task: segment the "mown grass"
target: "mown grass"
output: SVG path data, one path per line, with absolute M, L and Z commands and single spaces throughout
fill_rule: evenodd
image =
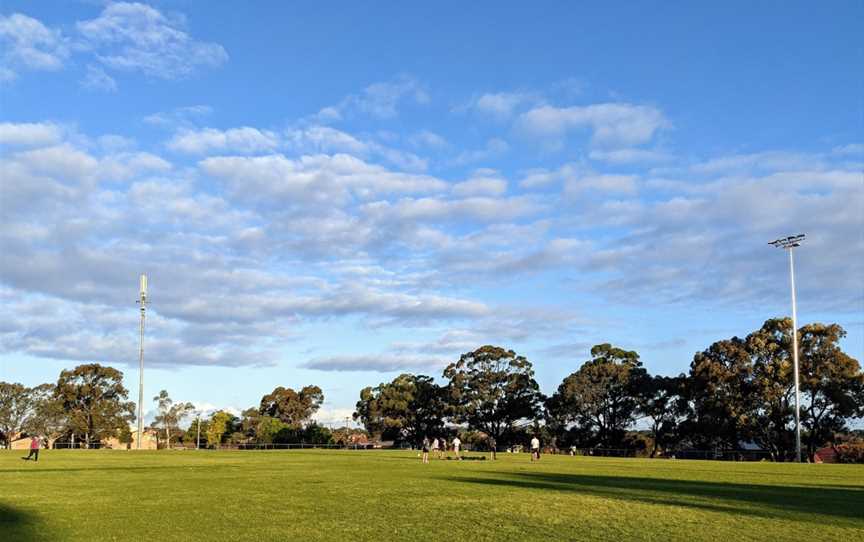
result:
M 424 466 L 412 452 L 334 451 L 176 451 L 154 452 L 114 451 L 44 451 L 38 463 L 20 460 L 21 452 L 0 451 L 0 540 L 445 540 L 449 541 L 520 540 L 836 540 L 864 540 L 864 467 L 848 465 L 811 465 L 622 459 L 546 456 L 538 464 L 530 464 L 528 455 L 499 454 L 499 461 L 436 461 Z

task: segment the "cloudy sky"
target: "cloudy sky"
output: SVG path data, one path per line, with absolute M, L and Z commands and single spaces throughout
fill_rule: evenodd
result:
M 226 2 L 93 3 L 4 1 L 0 10 L 0 380 L 38 384 L 81 362 L 104 362 L 124 370 L 130 390 L 137 386 L 137 275 L 149 274 L 146 398 L 165 388 L 176 398 L 214 407 L 245 408 L 276 386 L 321 385 L 327 398 L 322 421 L 349 414 L 361 388 L 409 371 L 436 375 L 461 353 L 487 343 L 511 347 L 534 362 L 541 385 L 548 394 L 586 358 L 589 347 L 602 341 L 637 350 L 653 373 L 685 372 L 695 351 L 790 312 L 786 254 L 766 244 L 776 237 L 806 232 L 808 241 L 796 254 L 800 322 L 831 321 L 848 329 L 843 348 L 860 360 L 864 354 L 864 130 L 861 2 L 805 2 L 604 4 L 548 3 L 522 8 L 497 2 L 443 3 L 406 7 L 400 3 L 256 2 L 241 10 Z

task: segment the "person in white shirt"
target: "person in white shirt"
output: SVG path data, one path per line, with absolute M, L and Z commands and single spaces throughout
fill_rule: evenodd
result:
M 540 455 L 540 442 L 536 435 L 531 439 L 531 462 L 539 461 Z
M 460 450 L 461 442 L 459 438 L 458 437 L 454 437 L 452 444 L 456 457 L 457 460 L 461 460 Z
M 436 436 L 432 442 L 431 446 L 431 450 L 434 456 L 440 459 L 441 457 L 440 450 L 439 446 L 440 446 L 439 440 Z

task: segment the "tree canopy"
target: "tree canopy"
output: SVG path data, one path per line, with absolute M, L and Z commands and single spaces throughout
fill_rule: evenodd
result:
M 22 431 L 29 418 L 33 415 L 36 405 L 34 390 L 19 383 L 0 382 L 0 431 L 7 446 L 14 437 Z
M 134 403 L 127 401 L 128 393 L 122 382 L 122 373 L 114 368 L 95 364 L 85 364 L 72 369 L 62 371 L 56 386 L 56 396 L 62 403 L 63 410 L 67 413 L 69 428 L 73 433 L 80 435 L 87 444 L 116 434 L 120 428 L 134 420 Z
M 276 418 L 291 427 L 300 427 L 309 420 L 317 412 L 324 400 L 323 392 L 318 386 L 310 385 L 304 387 L 298 392 L 292 389 L 279 386 L 270 393 L 262 397 L 259 408 L 259 412 L 264 415 Z
M 179 425 L 195 408 L 192 403 L 175 403 L 168 394 L 167 390 L 161 390 L 159 395 L 153 398 L 158 407 L 158 413 L 154 420 L 154 424 L 162 427 L 166 441 L 166 447 L 170 448 L 172 434 L 177 434 L 181 433 Z
M 563 423 L 574 423 L 583 431 L 588 443 L 609 447 L 616 447 L 622 444 L 627 429 L 633 422 L 638 403 L 637 398 L 638 390 L 643 386 L 647 373 L 642 367 L 637 352 L 624 350 L 608 344 L 600 344 L 591 349 L 592 359 L 583 363 L 579 370 L 566 377 L 549 403 L 549 410 Z
M 443 375 L 449 382 L 447 387 L 451 418 L 457 423 L 465 423 L 470 428 L 482 431 L 493 438 L 500 444 L 505 442 L 508 433 L 520 422 L 530 422 L 538 417 L 543 398 L 535 379 L 532 365 L 525 357 L 500 347 L 488 345 L 462 355 L 459 360 L 446 367 Z
M 402 374 L 389 383 L 383 383 L 374 388 L 368 387 L 361 391 L 361 397 L 356 406 L 355 419 L 361 419 L 368 430 L 392 435 L 401 440 L 405 440 L 417 444 L 426 436 L 430 437 L 442 433 L 446 405 L 443 391 L 431 377 L 422 375 Z

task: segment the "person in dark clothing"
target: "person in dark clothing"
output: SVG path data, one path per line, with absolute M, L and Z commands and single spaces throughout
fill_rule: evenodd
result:
M 33 460 L 38 462 L 38 457 L 40 445 L 40 441 L 38 437 L 34 436 L 31 439 L 30 445 L 29 452 L 28 456 L 23 459 L 29 460 L 33 457 Z

